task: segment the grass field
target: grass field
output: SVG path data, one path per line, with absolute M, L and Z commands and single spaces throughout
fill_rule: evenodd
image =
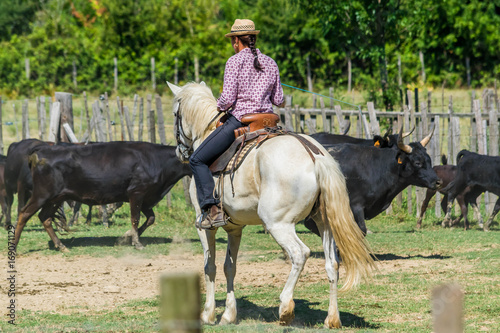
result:
M 421 230 L 415 230 L 415 217 L 410 217 L 397 208 L 391 216 L 383 214 L 366 224 L 374 232 L 367 237 L 378 259 L 379 271 L 356 290 L 339 295 L 339 307 L 344 332 L 432 332 L 430 296 L 433 288 L 441 283 L 457 282 L 465 293 L 464 318 L 466 332 L 498 332 L 500 324 L 500 236 L 498 222 L 494 222 L 490 233 L 482 232 L 473 221 L 472 230 L 464 232 L 462 228 L 442 229 L 438 220 L 428 213 Z M 203 326 L 204 332 L 310 332 L 321 331 L 328 307 L 328 289 L 320 239 L 298 224 L 297 229 L 299 236 L 311 249 L 312 253 L 295 291 L 296 317 L 291 327 L 278 326 L 279 296 L 288 272 L 278 268 L 288 269 L 282 252 L 274 240 L 259 227 L 247 227 L 244 231 L 239 259 L 240 272 L 236 277 L 235 293 L 238 301 L 238 324 L 226 326 Z M 147 248 L 140 253 L 129 246 L 114 246 L 112 241 L 124 233 L 130 226 L 128 203 L 117 211 L 109 228 L 105 228 L 95 220 L 91 226 L 77 225 L 74 232 L 60 237 L 72 252 L 63 254 L 52 249 L 48 236 L 38 221 L 32 218 L 23 234 L 19 247 L 17 260 L 26 264 L 36 261 L 64 263 L 75 265 L 84 261 L 94 261 L 94 266 L 90 270 L 98 270 L 104 265 L 125 258 L 162 266 L 162 261 L 180 255 L 197 261 L 191 264 L 202 269 L 201 249 L 193 223 L 194 213 L 185 205 L 181 184 L 177 184 L 173 191 L 172 207 L 167 209 L 165 200 L 156 209 L 158 222 L 144 233 L 143 240 Z M 158 330 L 158 316 L 159 296 L 153 294 L 148 297 L 137 297 L 104 307 L 76 305 L 47 310 L 29 310 L 29 305 L 18 304 L 25 310 L 18 310 L 15 328 L 2 319 L 0 326 L 1 332 L 149 332 Z M 225 288 L 222 270 L 219 266 L 220 281 L 217 285 L 217 314 L 219 319 L 222 314 L 225 298 Z M 23 272 L 19 270 L 18 303 L 23 301 L 25 295 L 34 294 L 27 280 L 23 285 Z M 70 271 L 64 266 L 51 268 L 70 279 L 88 269 L 84 267 Z M 224 232 L 220 231 L 217 238 L 218 256 L 223 257 L 227 238 Z M 73 294 L 62 289 L 59 296 L 71 303 Z M 1 232 L 1 243 L 6 245 L 6 233 Z M 3 295 L 7 287 L 4 279 L 0 285 Z M 1 306 L 5 309 L 8 299 L 3 296 Z M 252 272 L 265 268 L 258 276 Z M 34 296 L 42 299 L 48 297 L 43 294 Z M 89 300 L 99 296 L 89 293 Z M 60 285 L 54 287 L 56 294 Z

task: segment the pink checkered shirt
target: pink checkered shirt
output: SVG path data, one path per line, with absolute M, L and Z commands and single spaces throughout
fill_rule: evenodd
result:
M 264 71 L 257 71 L 253 65 L 254 56 L 249 48 L 245 48 L 238 53 L 230 57 L 226 63 L 224 78 L 223 92 L 217 101 L 217 106 L 222 110 L 226 110 L 233 106 L 231 113 L 240 121 L 243 115 L 248 113 L 269 112 L 273 111 L 272 104 L 279 105 L 284 102 L 284 96 L 280 80 L 279 69 L 275 61 L 271 58 L 263 54 L 257 49 L 258 59 Z

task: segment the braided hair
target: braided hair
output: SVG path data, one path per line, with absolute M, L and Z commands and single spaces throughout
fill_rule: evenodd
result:
M 253 65 L 256 70 L 260 71 L 264 70 L 258 59 L 258 56 L 257 51 L 255 47 L 256 39 L 256 35 L 245 35 L 243 36 L 238 36 L 238 37 L 244 46 L 248 46 L 254 56 L 254 61 Z

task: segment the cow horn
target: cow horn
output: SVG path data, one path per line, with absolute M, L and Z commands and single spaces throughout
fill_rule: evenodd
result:
M 391 136 L 392 132 L 392 129 L 388 129 L 384 135 L 383 138 L 385 140 L 387 140 L 390 134 Z
M 402 138 L 406 138 L 407 137 L 415 130 L 415 126 L 410 130 L 412 131 L 401 134 L 400 132 L 400 135 L 402 135 Z
M 167 83 L 172 92 L 173 92 L 174 96 L 178 94 L 181 90 L 182 88 L 178 86 L 167 81 Z
M 403 127 L 401 127 L 398 138 L 398 148 L 405 152 L 409 154 L 412 152 L 412 147 L 403 143 L 403 135 L 402 130 L 403 132 Z
M 344 130 L 342 135 L 347 135 L 347 133 L 348 133 L 350 129 L 351 123 L 349 119 L 345 120 L 344 119 L 343 126 L 346 129 Z
M 426 137 L 421 140 L 421 142 L 420 142 L 423 147 L 427 147 L 426 146 L 429 142 L 433 134 L 435 126 L 433 124 L 431 131 Z

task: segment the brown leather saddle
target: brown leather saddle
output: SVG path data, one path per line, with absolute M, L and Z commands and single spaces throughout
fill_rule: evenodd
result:
M 255 147 L 259 147 L 265 140 L 281 135 L 291 135 L 299 140 L 309 154 L 313 161 L 315 161 L 314 154 L 323 154 L 317 147 L 306 139 L 295 133 L 286 131 L 278 126 L 279 116 L 274 113 L 251 113 L 243 116 L 241 122 L 246 126 L 235 129 L 234 131 L 236 139 L 233 143 L 218 159 L 214 161 L 210 167 L 211 173 L 217 173 L 225 171 L 233 173 L 240 164 L 246 155 Z M 225 120 L 224 116 L 217 122 L 217 127 L 221 126 Z M 230 170 L 227 169 L 231 161 L 232 161 Z

